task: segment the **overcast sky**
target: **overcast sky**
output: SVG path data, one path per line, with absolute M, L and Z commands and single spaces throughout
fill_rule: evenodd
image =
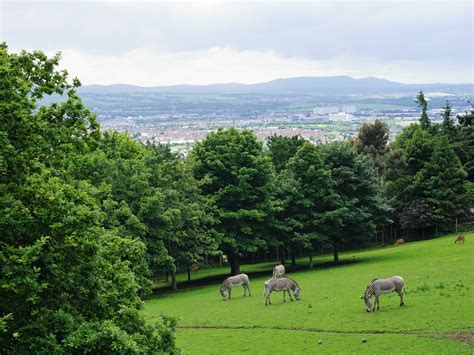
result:
M 12 52 L 22 49 L 40 49 L 49 53 L 61 51 L 63 55 L 62 65 L 85 84 L 98 83 L 102 84 L 123 83 L 149 86 L 187 83 L 202 84 L 225 82 L 255 83 L 282 77 L 349 75 L 355 77 L 375 76 L 408 83 L 451 82 L 474 82 L 473 65 L 473 2 L 437 1 L 386 1 L 242 2 L 212 1 L 187 3 L 148 1 L 139 2 L 109 1 L 0 1 L 0 39 L 7 42 Z

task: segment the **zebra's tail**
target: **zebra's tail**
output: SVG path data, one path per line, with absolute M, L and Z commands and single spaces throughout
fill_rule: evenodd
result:
M 407 293 L 407 289 L 405 283 L 404 285 L 404 293 L 406 294 Z

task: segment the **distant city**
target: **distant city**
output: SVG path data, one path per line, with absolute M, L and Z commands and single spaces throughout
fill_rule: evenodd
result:
M 268 137 L 274 135 L 292 136 L 299 135 L 315 143 L 321 143 L 346 139 L 357 134 L 359 127 L 364 123 L 379 119 L 385 121 L 390 129 L 391 138 L 405 126 L 418 121 L 419 110 L 414 100 L 418 90 L 416 86 L 405 87 L 396 85 L 380 88 L 374 84 L 372 88 L 352 88 L 351 92 L 332 86 L 329 91 L 320 86 L 316 88 L 308 87 L 290 92 L 270 90 L 263 90 L 254 93 L 248 92 L 232 93 L 225 90 L 212 88 L 212 92 L 206 92 L 205 88 L 192 89 L 185 87 L 179 90 L 175 87 L 167 92 L 153 88 L 141 88 L 125 87 L 115 88 L 94 86 L 81 88 L 80 94 L 86 104 L 97 116 L 103 129 L 127 131 L 137 140 L 170 145 L 173 151 L 187 154 L 194 142 L 201 140 L 211 131 L 232 126 L 242 129 L 252 129 L 260 140 L 264 141 Z M 452 111 L 453 119 L 459 113 L 465 112 L 470 106 L 469 101 L 474 101 L 473 85 L 447 85 L 437 84 L 437 86 L 420 85 L 430 101 L 429 117 L 435 122 L 440 121 L 442 109 L 447 100 L 453 107 Z

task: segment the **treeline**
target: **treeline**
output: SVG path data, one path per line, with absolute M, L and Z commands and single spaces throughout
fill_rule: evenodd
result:
M 0 334 L 2 353 L 41 352 L 118 352 L 122 353 L 175 352 L 173 319 L 163 316 L 157 324 L 146 323 L 140 314 L 141 300 L 151 289 L 151 282 L 158 274 L 171 274 L 173 288 L 177 288 L 176 271 L 188 269 L 206 259 L 226 255 L 233 273 L 239 273 L 240 261 L 278 250 L 295 262 L 300 253 L 312 257 L 319 249 L 331 247 L 335 263 L 343 245 L 358 246 L 370 241 L 377 231 L 449 229 L 473 202 L 473 112 L 458 117 L 455 124 L 446 105 L 443 124 L 435 125 L 428 120 L 426 101 L 421 92 L 418 99 L 422 112 L 420 123 L 408 127 L 388 145 L 388 128 L 380 121 L 363 126 L 355 140 L 316 146 L 299 137 L 270 137 L 266 145 L 258 141 L 252 131 L 232 128 L 211 133 L 185 157 L 172 154 L 167 146 L 137 143 L 127 133 L 101 132 L 95 117 L 82 103 L 76 91 L 80 84 L 77 80 L 68 81 L 67 72 L 56 70 L 60 56 L 49 58 L 40 52 L 10 54 L 5 43 L 0 48 Z M 62 95 L 61 102 L 42 105 L 42 99 L 53 94 Z

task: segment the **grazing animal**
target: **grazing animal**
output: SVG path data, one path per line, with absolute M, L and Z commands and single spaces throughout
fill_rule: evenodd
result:
M 280 264 L 280 265 L 275 266 L 273 270 L 273 278 L 277 278 L 283 276 L 285 273 L 285 269 L 284 265 Z
M 195 266 L 192 267 L 192 272 L 198 272 L 199 271 L 199 267 L 195 265 Z
M 278 292 L 283 291 L 283 301 L 286 303 L 285 296 L 287 292 L 292 302 L 293 300 L 290 291 L 292 291 L 294 296 L 296 300 L 300 301 L 300 293 L 301 289 L 296 281 L 291 279 L 282 277 L 283 278 L 272 278 L 266 281 L 264 285 L 265 293 L 265 303 L 266 307 L 269 303 L 271 306 L 270 296 L 273 291 L 277 291 Z
M 380 294 L 387 293 L 394 291 L 398 293 L 400 297 L 400 306 L 404 306 L 403 296 L 406 291 L 404 280 L 401 276 L 394 276 L 389 278 L 383 279 L 375 279 L 368 285 L 364 294 L 361 298 L 365 303 L 367 312 L 375 311 L 376 305 L 378 311 L 380 308 L 379 298 Z M 375 297 L 375 302 L 372 308 L 372 298 L 373 294 Z
M 232 276 L 225 279 L 221 285 L 220 289 L 220 293 L 224 301 L 227 299 L 230 300 L 231 298 L 231 289 L 236 286 L 242 285 L 244 289 L 244 297 L 246 296 L 246 292 L 248 289 L 248 293 L 250 297 L 251 296 L 250 291 L 250 284 L 248 276 L 245 274 L 240 274 L 238 275 Z
M 460 236 L 459 235 L 455 241 L 455 244 L 459 242 L 460 243 L 464 243 L 465 241 L 465 236 L 463 235 Z
M 404 242 L 404 239 L 400 239 L 396 240 L 396 241 L 394 245 L 396 246 L 399 245 L 404 244 L 405 240 Z

